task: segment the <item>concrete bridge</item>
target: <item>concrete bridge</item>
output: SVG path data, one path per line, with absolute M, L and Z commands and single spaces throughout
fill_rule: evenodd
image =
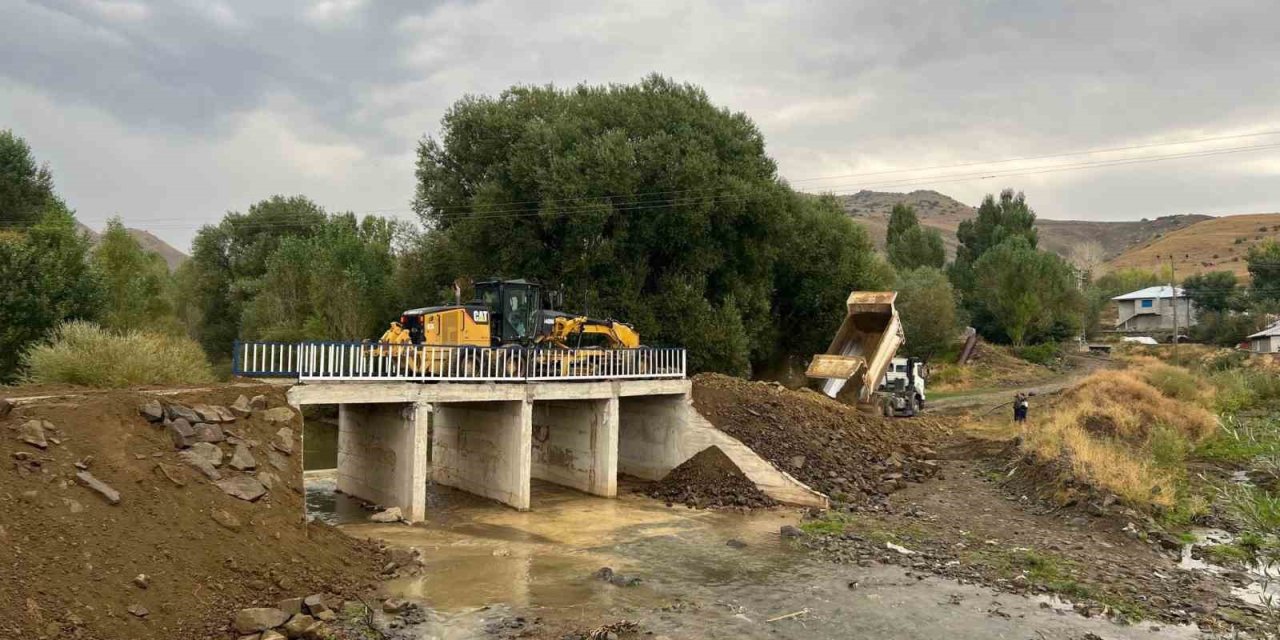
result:
M 566 380 L 564 367 L 557 368 L 553 379 L 520 377 L 521 371 L 502 369 L 505 378 L 485 379 L 477 377 L 444 381 L 411 378 L 414 373 L 370 361 L 366 367 L 350 367 L 351 377 L 296 374 L 298 381 L 287 394 L 293 406 L 337 405 L 339 413 L 337 485 L 341 492 L 386 506 L 398 506 L 410 523 L 425 519 L 427 481 L 481 495 L 524 511 L 530 507 L 531 479 L 539 479 L 599 496 L 616 497 L 619 472 L 654 481 L 707 447 L 718 446 L 768 495 L 786 504 L 826 507 L 826 497 L 807 487 L 703 419 L 692 405 L 691 382 L 685 377 L 682 354 L 630 354 L 640 366 L 595 372 Z M 667 367 L 641 365 L 650 358 L 680 363 L 676 375 Z M 542 358 L 537 352 L 520 355 L 531 367 Z M 282 357 L 306 362 L 305 348 Z M 239 364 L 237 374 L 254 375 L 253 371 Z M 272 364 L 276 375 L 291 375 Z M 368 351 L 368 344 L 349 347 Z

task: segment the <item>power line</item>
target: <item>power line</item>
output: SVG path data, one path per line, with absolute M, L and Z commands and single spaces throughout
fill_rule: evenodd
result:
M 896 179 L 885 182 L 835 187 L 831 189 L 880 188 L 903 186 L 909 184 L 965 182 L 963 180 L 1006 178 L 1089 169 L 1106 168 L 1114 166 L 1155 163 L 1161 161 L 1234 154 L 1280 147 L 1280 143 L 1266 143 L 1266 145 L 1218 148 L 1131 159 L 1095 160 L 1049 166 L 1031 169 L 1007 169 L 1003 172 L 991 173 L 986 172 L 945 175 L 940 177 Z M 519 218 L 530 218 L 534 216 L 547 216 L 551 218 L 600 210 L 607 213 L 670 209 L 680 206 L 706 205 L 740 201 L 755 197 L 750 195 L 723 195 L 688 198 L 671 198 L 650 202 L 635 202 L 623 205 L 610 205 L 603 202 L 549 211 L 530 211 L 526 209 L 506 209 L 471 211 L 440 211 L 441 216 L 454 216 L 458 219 L 473 220 Z M 297 222 L 276 220 L 262 223 L 232 223 L 239 228 L 293 227 Z M 187 224 L 151 224 L 154 228 L 187 227 Z M 4 223 L 13 227 L 25 224 Z M 151 219 L 152 223 L 166 219 Z

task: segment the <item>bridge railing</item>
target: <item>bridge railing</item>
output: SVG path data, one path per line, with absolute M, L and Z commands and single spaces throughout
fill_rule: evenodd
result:
M 232 368 L 235 375 L 250 377 L 291 377 L 301 381 L 316 380 L 348 381 L 371 380 L 432 381 L 504 381 L 513 382 L 570 380 L 684 378 L 687 370 L 687 355 L 685 349 L 671 348 L 604 349 L 578 349 L 527 347 L 488 348 L 464 346 L 436 346 L 354 342 L 237 342 L 234 347 Z

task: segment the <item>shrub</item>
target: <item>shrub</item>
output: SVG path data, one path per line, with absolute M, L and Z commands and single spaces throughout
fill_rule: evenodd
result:
M 35 345 L 22 355 L 28 381 L 35 383 L 63 383 L 105 388 L 119 388 L 143 385 L 208 383 L 214 379 L 211 368 L 198 344 L 189 338 L 141 331 L 112 332 L 91 323 L 78 321 L 61 324 L 48 344 Z
M 1183 368 L 1164 364 L 1154 364 L 1144 368 L 1142 372 L 1146 382 L 1157 389 L 1166 397 L 1189 402 L 1200 402 L 1203 394 L 1201 384 L 1193 373 Z
M 1041 344 L 1017 348 L 1016 352 L 1019 357 L 1029 362 L 1044 366 L 1049 366 L 1055 363 L 1061 356 L 1060 348 L 1057 343 L 1047 342 Z

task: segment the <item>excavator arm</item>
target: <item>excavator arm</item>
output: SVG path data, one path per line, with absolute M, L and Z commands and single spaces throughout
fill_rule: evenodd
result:
M 542 343 L 565 348 L 573 348 L 581 336 L 599 335 L 606 341 L 606 349 L 632 349 L 640 346 L 640 336 L 630 325 L 612 320 L 598 320 L 583 316 L 571 317 L 555 317 L 551 331 L 541 339 Z

